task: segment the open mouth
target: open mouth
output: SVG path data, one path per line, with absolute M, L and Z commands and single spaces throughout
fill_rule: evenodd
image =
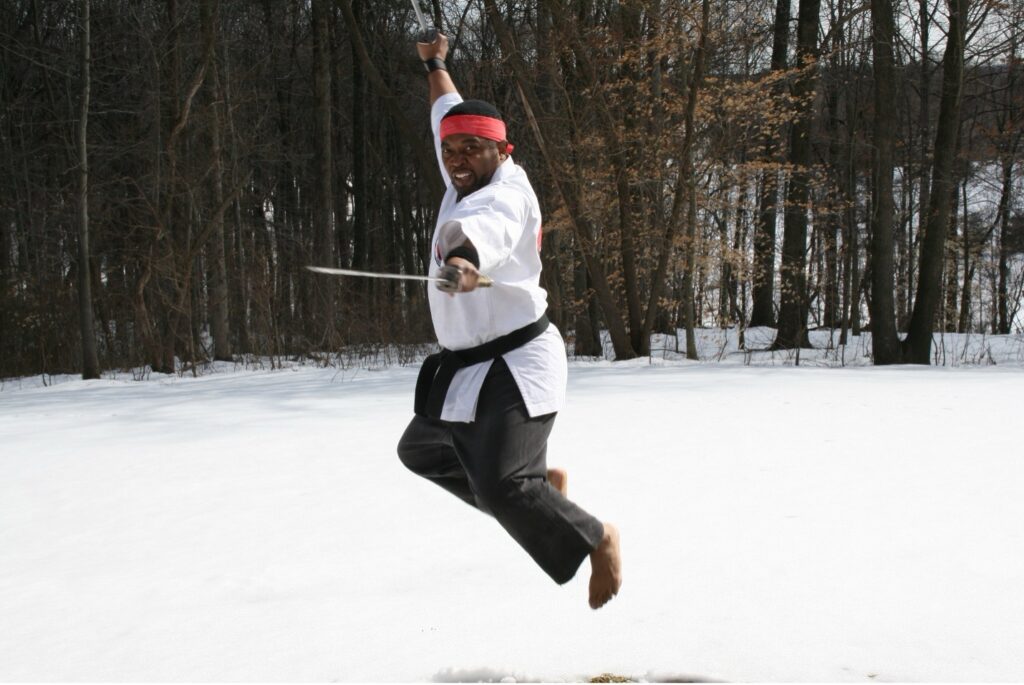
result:
M 471 172 L 465 171 L 456 171 L 451 174 L 451 178 L 454 183 L 461 185 L 471 182 L 473 176 Z

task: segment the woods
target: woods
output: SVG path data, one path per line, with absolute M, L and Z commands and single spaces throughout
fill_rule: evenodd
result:
M 777 327 L 774 349 L 806 347 L 811 329 L 836 329 L 839 340 L 871 331 L 875 364 L 931 362 L 933 332 L 1021 333 L 1024 280 L 1023 80 L 1020 74 L 1024 7 L 995 0 L 744 0 L 720 4 L 701 0 L 433 0 L 421 6 L 452 42 L 449 69 L 465 95 L 491 101 L 505 114 L 517 162 L 528 170 L 544 214 L 543 275 L 552 317 L 578 356 L 603 355 L 600 333 L 606 330 L 615 360 L 648 355 L 651 332 L 681 332 L 693 357 L 695 327 Z M 328 362 L 338 350 L 433 340 L 422 284 L 325 278 L 303 271 L 305 264 L 423 275 L 442 183 L 431 145 L 424 78 L 412 43 L 419 27 L 407 0 L 80 0 L 60 3 L 9 0 L 0 14 L 0 377 L 138 367 L 171 373 L 211 359 L 306 357 Z

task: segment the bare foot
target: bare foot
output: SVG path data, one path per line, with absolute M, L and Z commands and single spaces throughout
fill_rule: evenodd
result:
M 567 471 L 557 468 L 547 469 L 547 479 L 551 486 L 562 494 L 563 498 L 568 496 Z
M 618 592 L 622 583 L 620 544 L 619 533 L 613 525 L 605 522 L 603 538 L 590 556 L 592 571 L 589 587 L 589 603 L 592 609 L 598 609 L 612 599 Z

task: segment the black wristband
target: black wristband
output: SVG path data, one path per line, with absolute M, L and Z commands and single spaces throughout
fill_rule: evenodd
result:
M 428 73 L 438 70 L 448 71 L 444 60 L 436 57 L 423 61 L 424 66 Z
M 449 251 L 445 257 L 444 261 L 447 263 L 448 260 L 453 257 L 458 257 L 466 260 L 472 263 L 478 270 L 480 266 L 479 254 L 475 247 L 464 245 L 460 245 Z

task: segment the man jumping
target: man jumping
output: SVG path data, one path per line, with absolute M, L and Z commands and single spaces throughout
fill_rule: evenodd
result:
M 589 604 L 596 610 L 617 594 L 622 582 L 619 535 L 615 527 L 598 520 L 566 498 L 566 473 L 546 466 L 546 445 L 556 414 L 564 404 L 567 366 L 561 334 L 546 318 L 547 293 L 540 285 L 541 218 L 539 205 L 525 172 L 513 162 L 504 124 L 498 111 L 486 102 L 462 99 L 446 69 L 448 39 L 440 34 L 432 44 L 416 43 L 427 71 L 435 145 L 446 186 L 430 250 L 431 275 L 447 279 L 442 288 L 428 290 L 433 327 L 443 351 L 425 361 L 416 388 L 416 414 L 398 443 L 398 456 L 411 471 L 434 482 L 476 508 L 493 516 L 551 578 L 560 584 L 569 582 L 586 556 L 590 558 Z M 482 288 L 481 272 L 495 281 L 494 287 Z

